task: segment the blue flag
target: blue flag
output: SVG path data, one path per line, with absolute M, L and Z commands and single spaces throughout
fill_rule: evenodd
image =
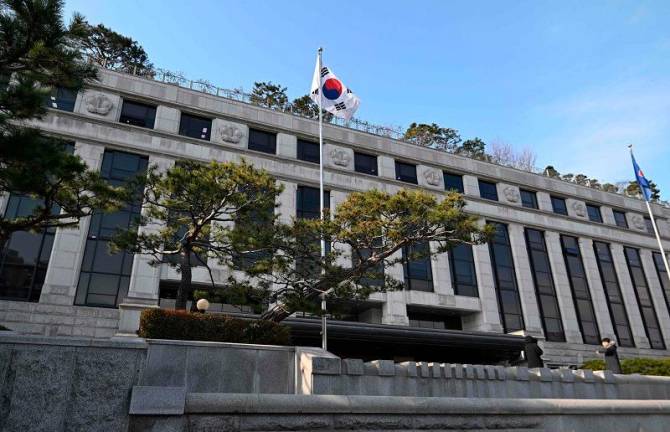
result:
M 637 163 L 631 151 L 631 156 L 634 170 L 637 181 L 641 191 L 646 201 L 650 201 L 652 196 L 652 191 L 649 182 L 645 177 L 641 169 Z

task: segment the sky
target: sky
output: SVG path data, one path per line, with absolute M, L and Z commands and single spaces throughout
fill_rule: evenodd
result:
M 205 79 L 221 87 L 251 89 L 255 81 L 271 81 L 287 87 L 291 99 L 308 93 L 318 46 L 324 47 L 324 61 L 362 100 L 357 116 L 372 123 L 406 128 L 411 122 L 434 123 L 459 130 L 463 139 L 479 137 L 488 143 L 504 142 L 519 150 L 527 148 L 535 151 L 539 168 L 551 164 L 562 173 L 582 173 L 608 183 L 634 179 L 627 144 L 634 144 L 636 158 L 647 176 L 659 185 L 664 199 L 670 199 L 670 1 L 455 1 L 439 0 L 387 1 L 219 0 L 66 0 L 65 19 L 79 11 L 93 24 L 101 23 L 140 42 L 156 66 L 184 73 L 189 79 Z

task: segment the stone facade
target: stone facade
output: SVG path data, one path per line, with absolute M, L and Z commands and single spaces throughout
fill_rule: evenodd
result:
M 439 195 L 444 191 L 443 171 L 462 175 L 468 211 L 487 221 L 502 222 L 508 226 L 526 331 L 542 339 L 545 331 L 524 235 L 524 228 L 542 230 L 545 236 L 566 342 L 544 342 L 548 362 L 573 365 L 593 356 L 594 346 L 583 344 L 559 237 L 562 233 L 579 238 L 600 335 L 615 337 L 601 278 L 593 252 L 593 240 L 610 243 L 636 347 L 620 349 L 621 356 L 667 356 L 670 351 L 650 348 L 621 248 L 628 245 L 640 249 L 647 280 L 666 345 L 670 347 L 670 314 L 651 256 L 658 248 L 652 235 L 646 232 L 644 202 L 534 174 L 438 151 L 342 127 L 324 125 L 325 182 L 334 203 L 351 192 L 375 188 L 392 192 L 404 187 L 420 187 Z M 297 159 L 297 138 L 315 141 L 319 127 L 315 121 L 196 91 L 115 72 L 101 71 L 99 80 L 78 95 L 74 112 L 50 110 L 49 115 L 35 125 L 44 131 L 76 142 L 75 150 L 92 168 L 100 168 L 105 150 L 117 150 L 148 156 L 150 164 L 166 168 L 179 159 L 230 161 L 244 159 L 268 171 L 286 186 L 277 210 L 285 221 L 296 214 L 295 191 L 299 185 L 318 187 L 318 165 Z M 161 285 L 177 279 L 177 273 L 165 267 L 152 267 L 141 255 L 134 258 L 127 297 L 119 302 L 120 310 L 74 306 L 84 249 L 90 221 L 84 218 L 75 229 L 58 229 L 39 303 L 21 305 L 0 300 L 0 323 L 26 332 L 46 334 L 76 334 L 78 326 L 97 337 L 110 337 L 110 328 L 119 328 L 121 333 L 131 333 L 137 328 L 140 309 L 159 305 Z M 413 310 L 459 315 L 463 330 L 503 332 L 495 278 L 488 245 L 473 247 L 479 297 L 470 297 L 454 294 L 448 254 L 432 260 L 433 292 L 404 291 L 373 295 L 370 301 L 376 308 L 360 315 L 361 319 L 372 317 L 382 323 L 408 325 Z M 153 130 L 119 122 L 124 99 L 157 106 Z M 182 111 L 213 119 L 210 141 L 178 135 Z M 250 128 L 277 133 L 275 155 L 247 150 Z M 356 151 L 377 156 L 378 176 L 355 172 L 354 159 Z M 396 180 L 394 161 L 416 164 L 418 186 Z M 666 248 L 670 247 L 670 209 L 652 204 Z M 486 200 L 479 196 L 478 178 L 496 182 L 499 201 Z M 518 188 L 537 192 L 538 209 L 522 207 Z M 566 198 L 568 216 L 552 212 L 551 195 Z M 585 204 L 599 205 L 605 223 L 589 221 Z M 624 211 L 630 228 L 616 226 L 611 210 Z M 209 284 L 207 271 L 195 268 L 193 281 Z M 75 318 L 84 311 L 96 320 L 81 324 Z M 215 275 L 220 282 L 228 276 L 227 268 L 216 268 Z M 402 266 L 388 269 L 388 273 L 402 280 Z M 6 206 L 7 197 L 0 197 L 0 211 Z

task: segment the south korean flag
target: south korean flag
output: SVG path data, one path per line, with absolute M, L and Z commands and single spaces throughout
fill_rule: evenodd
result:
M 324 66 L 320 67 L 318 58 L 314 73 L 310 95 L 311 99 L 318 104 L 321 96 L 321 105 L 324 110 L 333 114 L 346 120 L 350 120 L 358 108 L 360 103 L 359 98 L 336 77 L 329 68 Z

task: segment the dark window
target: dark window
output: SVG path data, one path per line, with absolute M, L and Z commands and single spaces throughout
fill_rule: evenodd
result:
M 609 244 L 602 242 L 594 242 L 594 249 L 597 263 L 605 292 L 609 310 L 615 333 L 617 337 L 617 341 L 620 346 L 635 346 L 626 312 L 625 303 L 621 292 L 610 249 Z
M 666 305 L 670 311 L 670 279 L 668 278 L 668 274 L 664 264 L 662 255 L 658 252 L 653 252 L 653 258 L 658 277 L 660 281 Z
M 182 113 L 180 123 L 179 134 L 188 137 L 206 140 L 210 139 L 212 121 L 211 119 L 184 113 Z
M 450 190 L 458 192 L 462 194 L 464 193 L 463 179 L 461 175 L 444 172 L 443 174 L 444 178 L 445 190 L 450 191 Z
M 473 257 L 472 246 L 468 244 L 461 244 L 449 251 L 451 276 L 455 295 L 478 297 L 478 290 L 475 266 Z
M 368 174 L 376 176 L 378 175 L 378 169 L 377 156 L 356 152 L 354 154 L 354 167 L 356 172 Z
M 248 149 L 271 154 L 276 154 L 276 134 L 274 133 L 253 129 L 249 129 L 249 138 Z M 318 158 L 317 161 L 318 164 Z
M 560 197 L 551 196 L 551 200 L 552 204 L 553 212 L 559 214 L 564 215 L 568 215 L 567 207 L 565 199 Z
M 600 335 L 594 310 L 593 303 L 579 245 L 578 238 L 561 235 L 561 243 L 572 294 L 578 321 L 584 343 L 597 345 L 600 344 Z
M 304 161 L 316 163 L 318 164 L 320 160 L 319 144 L 309 141 L 298 139 L 297 144 L 297 158 Z
M 236 216 L 235 229 L 240 228 L 242 233 L 248 234 L 248 237 L 254 237 L 255 242 L 247 252 L 241 253 L 233 257 L 233 264 L 236 269 L 244 270 L 250 268 L 261 260 L 266 260 L 271 258 L 272 252 L 267 243 L 262 242 L 263 240 L 254 234 L 260 230 L 264 230 L 273 224 L 274 217 L 274 208 L 264 208 L 266 209 L 253 208 L 248 211 L 242 212 L 238 212 Z
M 384 285 L 384 262 L 378 264 L 374 267 L 366 272 L 365 277 L 362 277 L 358 282 L 360 285 L 367 286 L 379 287 Z M 361 249 L 360 252 L 361 258 L 356 255 L 352 255 L 352 259 L 353 265 L 358 265 L 361 261 L 369 258 L 372 254 L 372 250 L 368 249 Z
M 396 179 L 405 182 L 414 184 L 418 184 L 417 177 L 416 166 L 411 164 L 395 161 L 395 165 Z
M 495 227 L 495 235 L 489 245 L 496 286 L 496 289 L 503 328 L 506 333 L 525 329 L 522 310 L 516 277 L 510 241 L 506 225 L 499 223 L 492 223 Z
M 479 179 L 479 185 L 480 197 L 490 200 L 498 201 L 498 197 L 496 184 L 491 182 L 486 181 Z
M 298 186 L 296 200 L 296 218 L 317 219 L 321 217 L 319 195 L 319 188 L 315 188 L 306 186 Z M 319 269 L 313 259 L 310 259 L 308 253 L 317 257 L 321 254 L 320 239 L 316 238 L 306 238 L 302 239 L 306 255 L 302 257 L 298 257 L 296 261 L 296 271 L 304 275 L 304 277 L 314 277 L 318 274 Z M 324 208 L 330 208 L 330 192 L 324 189 Z M 330 249 L 330 242 L 326 240 L 326 254 Z
M 524 189 L 520 189 L 520 194 L 521 198 L 522 206 L 528 208 L 538 209 L 538 204 L 537 199 L 536 192 Z
M 627 228 L 628 228 L 628 225 L 625 212 L 616 210 L 613 210 L 613 214 L 616 225 L 620 227 Z
M 319 195 L 319 188 L 304 186 L 298 186 L 297 191 L 297 202 L 296 215 L 298 218 L 317 219 L 321 217 Z M 324 189 L 324 208 L 330 208 L 330 192 Z
M 445 316 L 433 314 L 421 313 L 408 313 L 409 323 L 410 327 L 435 329 L 462 330 L 462 324 L 461 317 L 457 315 L 445 315 Z
M 429 253 L 429 244 L 426 242 L 414 244 L 412 247 L 404 247 L 402 251 L 403 255 L 403 264 L 405 288 L 411 290 L 433 292 L 432 271 Z
M 538 230 L 526 228 L 525 233 L 528 252 L 535 285 L 536 295 L 538 302 L 539 310 L 543 324 L 546 340 L 565 342 L 565 336 L 556 292 L 553 280 L 551 267 L 544 237 L 544 233 Z
M 665 349 L 665 345 L 657 316 L 655 310 L 638 250 L 630 247 L 624 247 L 624 252 L 639 307 L 647 337 L 653 349 Z
M 118 229 L 128 229 L 140 215 L 142 200 L 139 189 L 133 202 L 121 210 L 111 213 L 95 213 L 91 218 L 77 291 L 75 304 L 80 305 L 110 307 L 116 307 L 127 293 L 129 285 L 133 259 L 133 254 L 125 252 L 113 254 L 109 253 L 109 242 Z M 112 185 L 119 186 L 134 178 L 147 169 L 148 157 L 112 150 L 106 150 L 103 157 L 101 176 Z
M 70 112 L 74 111 L 75 102 L 76 100 L 77 92 L 69 89 L 59 87 L 52 89 L 50 94 L 46 97 L 45 102 L 45 106 L 52 108 Z
M 644 218 L 647 232 L 653 234 L 654 234 L 654 229 L 652 221 L 650 217 L 646 217 L 646 215 Z
M 50 228 L 37 232 L 21 231 L 13 232 L 0 251 L 0 298 L 38 302 L 44 282 L 52 248 L 55 228 Z M 4 218 L 9 220 L 30 215 L 40 202 L 28 196 L 10 194 L 5 212 Z M 64 150 L 71 155 L 74 149 L 74 144 L 65 144 Z M 59 207 L 53 207 L 52 213 L 58 213 Z
M 142 103 L 125 100 L 124 99 L 119 122 L 152 129 L 154 125 L 156 113 L 156 107 Z
M 601 223 L 603 222 L 600 207 L 595 205 L 589 204 L 586 205 L 588 216 L 590 221 Z

